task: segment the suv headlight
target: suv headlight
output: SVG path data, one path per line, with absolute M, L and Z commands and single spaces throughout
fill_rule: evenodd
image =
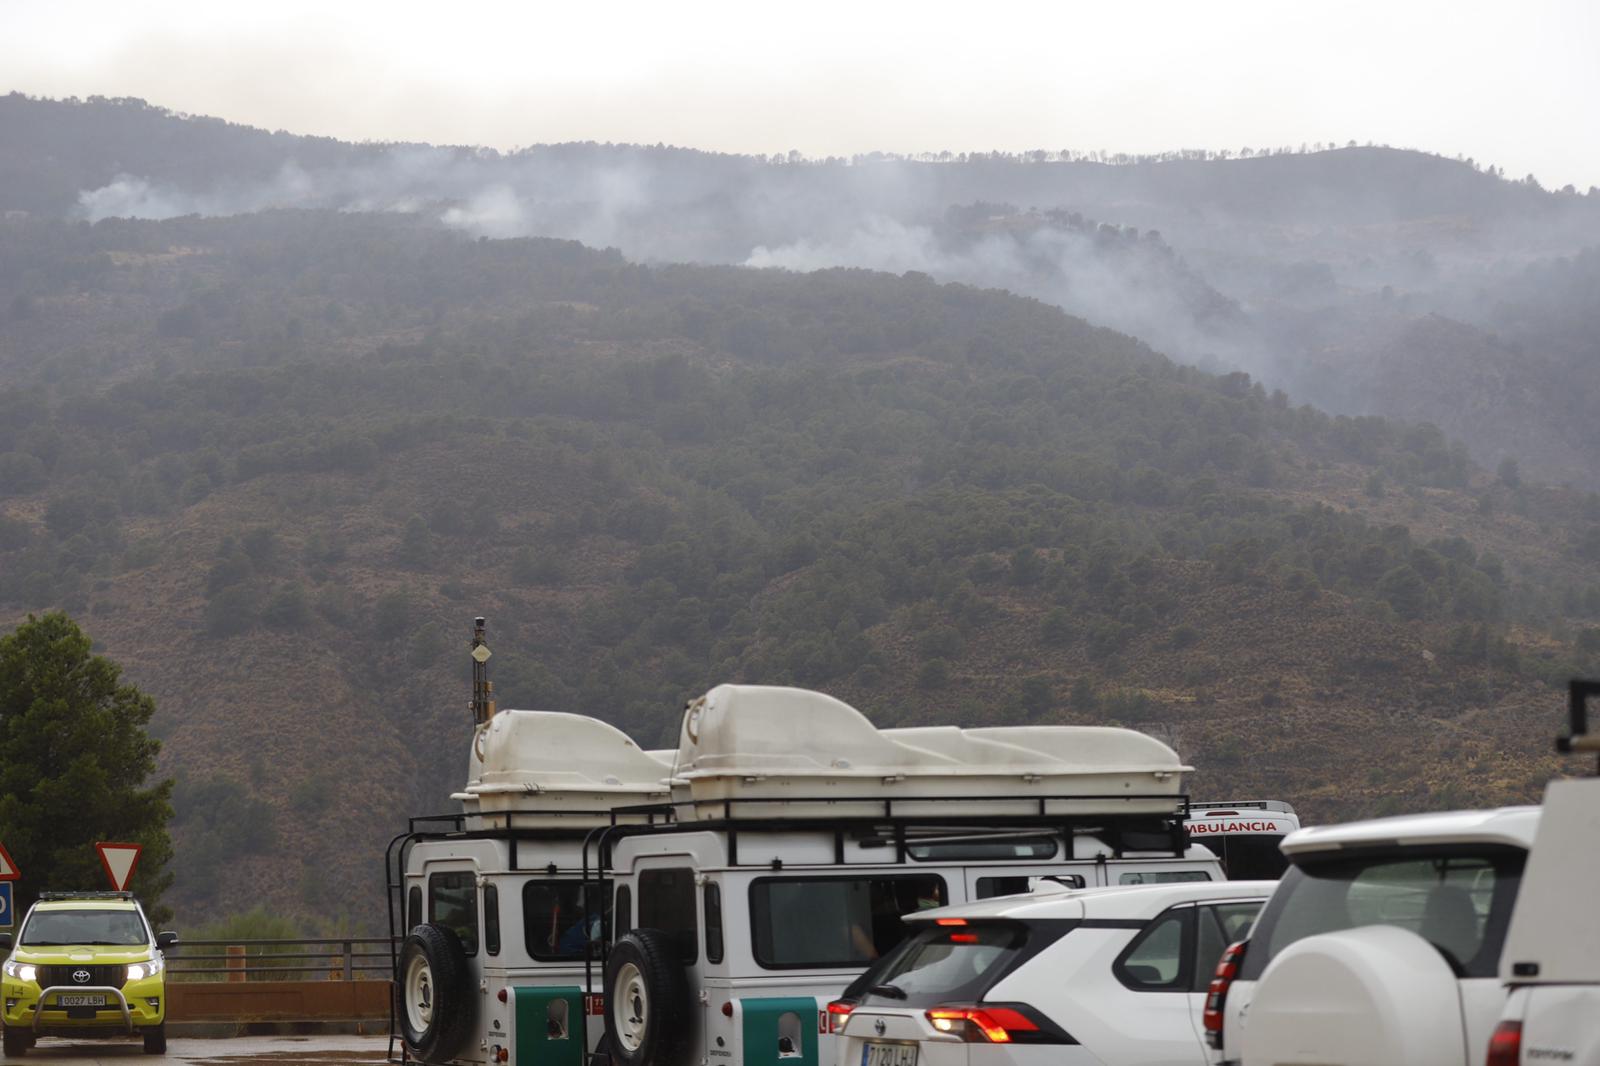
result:
M 127 980 L 134 981 L 150 977 L 162 972 L 164 965 L 162 958 L 158 956 L 148 961 L 129 965 L 127 969 Z
M 25 982 L 31 982 L 37 979 L 37 966 L 8 960 L 2 968 L 5 974 Z

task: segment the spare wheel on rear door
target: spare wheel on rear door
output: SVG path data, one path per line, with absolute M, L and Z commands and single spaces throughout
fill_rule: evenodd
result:
M 605 971 L 606 1035 L 610 1042 L 613 1061 L 621 1066 L 683 1066 L 694 1034 L 688 978 L 670 935 L 657 929 L 641 928 L 622 936 L 609 950 Z
M 453 1058 L 473 1029 L 478 991 L 472 980 L 462 943 L 454 930 L 428 922 L 415 927 L 402 944 L 394 993 L 395 1012 L 406 1047 L 412 1057 L 428 1063 L 444 1063 Z
M 1242 1066 L 1280 1066 L 1304 1062 L 1335 1066 L 1477 1066 L 1467 1063 L 1457 977 L 1437 948 L 1416 934 L 1391 926 L 1369 926 L 1303 938 L 1282 950 L 1263 972 L 1239 1025 Z

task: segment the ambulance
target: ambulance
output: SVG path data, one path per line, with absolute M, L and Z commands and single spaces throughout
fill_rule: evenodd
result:
M 1280 849 L 1283 838 L 1302 826 L 1292 806 L 1280 800 L 1251 800 L 1247 801 L 1191 803 L 1185 825 L 1192 839 L 1204 845 L 1219 857 L 1229 880 L 1277 879 L 1285 870 L 1289 862 Z

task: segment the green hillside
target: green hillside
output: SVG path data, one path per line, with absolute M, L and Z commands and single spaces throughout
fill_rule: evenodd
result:
M 651 747 L 674 735 L 681 702 L 720 681 L 794 683 L 837 693 L 882 723 L 1117 722 L 1162 735 L 1199 767 L 1197 794 L 1282 796 L 1317 818 L 1527 798 L 1548 775 L 1562 679 L 1600 664 L 1600 499 L 1483 472 L 1433 428 L 1326 416 L 1233 375 L 1214 378 L 1036 301 L 905 275 L 642 266 L 568 242 L 470 240 L 403 216 L 274 211 L 231 219 L 79 224 L 22 219 L 0 232 L 0 617 L 64 606 L 158 700 L 165 769 L 177 775 L 179 916 L 192 920 L 265 901 L 279 910 L 374 915 L 382 845 L 408 814 L 445 810 L 466 766 L 466 640 L 472 615 L 489 615 L 500 704 L 580 711 L 613 720 Z

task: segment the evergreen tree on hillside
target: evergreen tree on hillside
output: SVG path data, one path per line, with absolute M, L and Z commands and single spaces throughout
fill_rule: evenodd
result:
M 167 917 L 159 901 L 173 877 L 165 869 L 173 853 L 167 825 L 172 813 L 170 779 L 148 784 L 160 745 L 145 730 L 156 707 L 152 698 L 120 680 L 121 667 L 105 657 L 91 654 L 91 640 L 66 614 L 57 612 L 34 617 L 0 640 L 0 827 L 7 850 L 21 869 L 15 906 L 25 909 L 41 891 L 108 888 L 95 845 L 97 841 L 129 842 L 144 845 L 132 885 L 156 922 Z

